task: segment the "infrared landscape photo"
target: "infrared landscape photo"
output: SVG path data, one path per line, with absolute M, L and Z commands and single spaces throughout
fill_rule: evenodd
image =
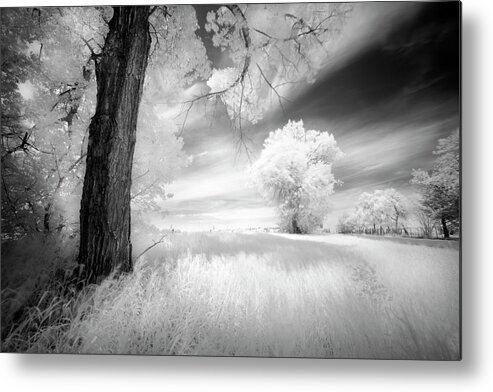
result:
M 461 103 L 461 3 L 451 2 L 399 2 L 222 4 L 1 8 L 1 351 L 13 353 L 110 354 L 375 359 L 460 360 L 461 356 Z

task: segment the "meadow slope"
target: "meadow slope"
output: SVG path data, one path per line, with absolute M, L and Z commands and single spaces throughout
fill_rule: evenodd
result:
M 86 291 L 68 305 L 65 320 L 53 325 L 48 325 L 33 338 L 26 349 L 32 352 L 125 353 L 141 354 L 355 358 L 459 359 L 459 253 L 457 249 L 405 244 L 340 235 L 312 236 L 224 233 L 174 233 L 165 245 L 151 249 L 137 264 L 132 274 L 120 279 L 108 279 L 99 286 Z M 21 333 L 13 333 L 4 344 L 14 346 Z

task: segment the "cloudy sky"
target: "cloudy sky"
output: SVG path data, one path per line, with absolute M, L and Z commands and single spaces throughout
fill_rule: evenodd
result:
M 331 197 L 333 207 L 325 225 L 333 229 L 340 213 L 354 207 L 361 192 L 393 187 L 408 195 L 413 191 L 409 184 L 412 168 L 430 168 L 433 160 L 432 152 L 438 140 L 458 128 L 460 123 L 459 18 L 459 3 L 379 3 L 357 3 L 316 82 L 291 92 L 284 112 L 278 107 L 272 107 L 262 121 L 249 129 L 250 142 L 249 147 L 254 158 L 258 155 L 269 132 L 281 127 L 290 119 L 304 121 L 305 128 L 327 131 L 333 134 L 346 156 L 333 166 L 334 176 L 344 182 Z M 237 139 L 224 112 L 224 108 L 219 108 L 190 122 L 183 133 L 185 151 L 193 157 L 193 162 L 169 188 L 175 196 L 162 205 L 169 213 L 164 224 L 186 230 L 201 230 L 214 228 L 238 228 L 276 225 L 275 209 L 264 202 L 254 189 L 249 187 L 246 173 L 249 163 L 244 153 L 238 154 Z M 224 58 L 210 43 L 210 38 L 202 27 L 211 6 L 196 6 L 201 35 L 216 68 Z

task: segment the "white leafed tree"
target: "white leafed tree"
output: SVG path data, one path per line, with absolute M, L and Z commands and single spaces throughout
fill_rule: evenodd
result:
M 376 190 L 371 193 L 365 192 L 360 195 L 358 204 L 351 216 L 355 217 L 354 221 L 358 222 L 361 228 L 369 228 L 376 232 L 378 227 L 383 226 L 388 227 L 393 226 L 396 233 L 397 232 L 399 223 L 407 214 L 406 200 L 402 194 L 392 188 L 388 188 L 383 190 Z
M 358 230 L 359 226 L 358 216 L 357 215 L 356 211 L 350 212 L 352 213 L 345 212 L 339 217 L 337 225 L 336 230 L 339 233 L 352 233 Z
M 270 133 L 264 143 L 264 147 L 259 158 L 253 165 L 251 169 L 251 177 L 254 184 L 262 196 L 267 200 L 276 204 L 280 217 L 281 228 L 291 233 L 308 233 L 321 224 L 329 211 L 329 195 L 334 192 L 334 186 L 338 183 L 332 172 L 332 164 L 344 155 L 339 148 L 333 135 L 326 132 L 314 130 L 304 130 L 303 121 L 290 121 L 282 128 Z
M 460 215 L 460 136 L 458 128 L 446 138 L 439 140 L 437 147 L 433 153 L 437 157 L 430 172 L 421 169 L 413 170 L 411 183 L 417 186 L 421 190 L 423 211 L 429 216 L 441 222 L 444 238 L 449 238 L 449 231 L 447 224 L 453 223 L 457 226 Z
M 405 218 L 407 214 L 406 200 L 405 200 L 404 196 L 393 188 L 387 188 L 379 193 L 380 198 L 381 198 L 386 217 L 386 221 L 390 221 L 394 224 L 395 232 L 397 232 L 400 219 Z

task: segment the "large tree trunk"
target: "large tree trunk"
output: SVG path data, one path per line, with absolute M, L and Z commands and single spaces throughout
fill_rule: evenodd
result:
M 449 239 L 450 238 L 448 229 L 446 224 L 446 220 L 443 216 L 441 219 L 441 220 L 443 231 L 443 235 L 445 239 Z
M 96 63 L 97 91 L 97 104 L 95 114 L 90 123 L 86 167 L 80 213 L 80 239 L 79 262 L 84 265 L 90 281 L 94 281 L 109 274 L 117 268 L 122 271 L 128 271 L 132 269 L 130 231 L 130 194 L 132 165 L 136 135 L 137 116 L 140 103 L 151 40 L 149 30 L 149 7 L 115 7 L 113 16 L 109 24 L 109 31 L 101 54 Z
M 298 225 L 297 218 L 297 217 L 295 214 L 292 218 L 291 225 L 292 233 L 295 234 L 302 234 L 302 232 Z

